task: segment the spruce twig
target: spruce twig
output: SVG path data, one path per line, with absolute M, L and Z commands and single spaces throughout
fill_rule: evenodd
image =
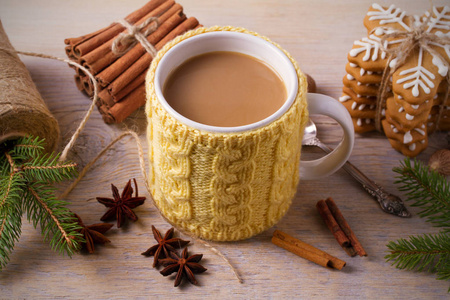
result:
M 399 174 L 395 183 L 400 185 L 399 190 L 403 191 L 407 191 L 407 201 L 413 201 L 412 206 L 419 207 L 423 210 L 419 212 L 419 216 L 423 217 L 427 217 L 427 221 L 433 224 L 433 226 L 443 228 L 443 232 L 450 232 L 450 189 L 449 184 L 443 176 L 436 172 L 431 170 L 421 162 L 415 160 L 412 166 L 411 161 L 408 157 L 402 162 L 400 167 L 392 169 Z
M 67 202 L 56 199 L 53 184 L 74 176 L 76 164 L 72 163 L 59 163 L 59 154 L 44 154 L 44 140 L 37 138 L 28 137 L 19 139 L 15 142 L 7 142 L 1 145 L 0 160 L 0 270 L 6 265 L 13 248 L 21 233 L 21 218 L 23 211 L 27 213 L 28 220 L 32 222 L 35 228 L 39 224 L 45 240 L 49 242 L 52 249 L 60 253 L 65 253 L 70 256 L 79 249 L 82 237 L 79 231 L 81 229 L 74 214 L 66 207 Z
M 439 280 L 450 280 L 450 188 L 446 178 L 425 166 L 422 162 L 414 160 L 413 165 L 408 157 L 399 166 L 392 170 L 399 174 L 395 183 L 400 185 L 399 190 L 406 191 L 407 198 L 406 201 L 411 201 L 413 206 L 420 207 L 419 216 L 427 218 L 426 221 L 441 229 L 438 234 L 427 234 L 415 236 L 410 236 L 409 239 L 400 239 L 394 242 L 389 242 L 387 246 L 389 250 L 390 254 L 386 255 L 385 259 L 392 262 L 393 265 L 400 269 L 435 272 Z
M 392 261 L 395 266 L 400 269 L 404 269 L 422 271 L 438 272 L 441 270 L 445 272 L 446 262 L 450 260 L 450 240 L 445 233 L 440 233 L 436 234 L 427 234 L 416 236 L 412 236 L 408 239 L 400 239 L 396 242 L 390 242 L 387 246 L 390 250 L 391 254 L 387 255 L 386 258 L 388 261 Z
M 20 191 L 20 183 L 17 183 L 14 175 L 10 177 L 2 180 L 0 178 L 0 198 L 2 199 L 2 203 L 0 203 L 0 268 L 5 265 L 6 265 L 9 260 L 9 255 L 13 250 L 16 241 L 18 240 L 21 233 L 21 221 L 22 211 Z

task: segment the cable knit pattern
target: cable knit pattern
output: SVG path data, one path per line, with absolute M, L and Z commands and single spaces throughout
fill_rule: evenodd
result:
M 216 26 L 209 28 L 200 28 L 190 31 L 168 43 L 155 57 L 146 78 L 146 87 L 147 97 L 146 112 L 148 120 L 147 138 L 149 143 L 150 176 L 149 181 L 154 199 L 162 214 L 175 225 L 201 238 L 222 241 L 230 241 L 248 238 L 265 230 L 274 225 L 287 211 L 295 193 L 299 178 L 298 173 L 302 135 L 308 116 L 306 100 L 306 79 L 293 58 L 279 46 L 266 38 L 241 28 Z M 192 36 L 213 31 L 231 31 L 247 33 L 260 37 L 280 48 L 289 57 L 297 71 L 299 82 L 299 91 L 291 108 L 281 117 L 270 124 L 254 130 L 237 133 L 213 133 L 198 130 L 185 125 L 169 115 L 159 103 L 155 95 L 153 82 L 155 69 L 164 54 L 177 43 Z

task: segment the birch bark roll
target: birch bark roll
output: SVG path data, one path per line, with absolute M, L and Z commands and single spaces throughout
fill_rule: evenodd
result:
M 57 121 L 51 114 L 33 82 L 27 69 L 21 61 L 16 53 L 3 50 L 1 49 L 14 50 L 6 34 L 0 20 L 0 126 L 0 144 L 7 140 L 15 139 L 25 136 L 29 136 L 45 138 L 47 151 L 54 150 L 59 138 L 59 129 Z

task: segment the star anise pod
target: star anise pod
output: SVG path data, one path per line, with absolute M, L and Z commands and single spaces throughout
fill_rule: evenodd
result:
M 154 256 L 153 267 L 157 267 L 159 258 L 169 257 L 169 252 L 175 252 L 177 248 L 182 248 L 190 242 L 177 238 L 173 238 L 174 231 L 173 227 L 166 232 L 163 238 L 158 230 L 152 225 L 152 231 L 155 239 L 158 243 L 142 253 L 142 255 L 149 256 Z
M 170 257 L 164 259 L 160 259 L 159 262 L 165 267 L 160 273 L 165 276 L 167 276 L 177 271 L 177 273 L 174 284 L 176 288 L 181 282 L 183 277 L 187 277 L 188 280 L 193 284 L 198 284 L 197 280 L 195 278 L 194 273 L 202 273 L 208 270 L 198 263 L 202 258 L 203 254 L 196 254 L 188 257 L 187 247 L 186 249 L 185 247 L 180 258 L 175 252 L 170 252 Z
M 112 228 L 113 224 L 105 223 L 100 223 L 87 226 L 85 225 L 79 216 L 75 214 L 78 220 L 78 224 L 83 228 L 79 232 L 84 236 L 85 242 L 83 245 L 90 254 L 94 253 L 94 243 L 105 244 L 111 241 L 103 235 L 105 233 Z
M 117 227 L 120 228 L 125 220 L 125 216 L 135 222 L 138 218 L 132 209 L 143 204 L 146 198 L 144 197 L 138 197 L 138 189 L 137 184 L 135 179 L 133 179 L 136 189 L 136 193 L 135 197 L 132 197 L 133 192 L 133 188 L 131 186 L 131 178 L 126 185 L 120 197 L 117 187 L 111 184 L 112 187 L 113 199 L 109 198 L 97 197 L 96 200 L 110 209 L 101 217 L 101 221 L 117 219 Z

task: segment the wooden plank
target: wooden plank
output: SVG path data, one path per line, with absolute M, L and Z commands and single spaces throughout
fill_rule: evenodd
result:
M 207 272 L 198 276 L 200 286 L 183 285 L 180 289 L 173 288 L 172 278 L 163 277 L 151 267 L 152 260 L 139 254 L 155 243 L 150 230 L 152 224 L 163 231 L 171 227 L 161 219 L 149 202 L 136 209 L 140 220 L 124 229 L 112 229 L 108 235 L 112 241 L 111 245 L 97 247 L 94 255 L 76 255 L 71 259 L 54 254 L 37 231 L 24 219 L 23 233 L 6 269 L 0 273 L 1 298 L 131 298 L 174 297 L 197 298 L 212 295 L 222 298 L 297 298 L 408 299 L 435 299 L 447 297 L 448 282 L 434 280 L 434 275 L 397 270 L 384 260 L 388 241 L 407 236 L 438 231 L 416 215 L 417 209 L 409 208 L 414 215 L 411 219 L 403 219 L 383 213 L 376 202 L 342 169 L 330 177 L 314 181 L 301 181 L 290 211 L 275 227 L 249 240 L 235 243 L 214 243 L 240 271 L 245 284 L 239 284 L 226 264 L 198 242 L 190 247 L 190 252 L 203 253 Z M 235 0 L 224 1 L 180 0 L 186 14 L 197 17 L 204 26 L 221 25 L 242 26 L 268 36 L 286 49 L 297 59 L 302 70 L 315 78 L 319 92 L 336 97 L 340 96 L 346 58 L 353 41 L 367 35 L 362 20 L 372 1 L 362 0 L 340 1 L 275 0 L 269 1 Z M 13 45 L 18 49 L 45 53 L 64 57 L 64 38 L 82 35 L 96 30 L 128 14 L 132 9 L 142 6 L 145 0 L 112 1 L 62 1 L 2 0 L 0 16 Z M 110 182 L 122 189 L 129 178 L 136 177 L 142 194 L 144 187 L 138 164 L 135 144 L 125 139 L 99 161 L 69 196 L 70 207 L 82 216 L 87 224 L 97 222 L 106 209 L 95 201 L 96 196 L 110 196 Z M 68 139 L 90 103 L 77 89 L 73 81 L 73 70 L 58 62 L 24 57 L 24 61 L 50 109 L 59 121 L 64 143 Z M 393 183 L 395 174 L 391 170 L 404 157 L 391 148 L 387 139 L 377 133 L 357 137 L 351 161 L 370 177 L 390 191 L 398 193 Z M 336 242 L 315 210 L 315 202 L 329 196 L 333 197 L 370 256 L 349 258 Z M 270 243 L 273 229 L 282 230 L 348 262 L 342 271 L 329 270 L 302 259 Z M 88 162 L 121 131 L 121 126 L 106 126 L 98 113 L 93 113 L 71 156 L 82 166 Z M 340 130 L 332 120 L 317 117 L 321 140 L 331 145 L 339 141 Z M 425 160 L 437 149 L 447 146 L 448 132 L 431 136 L 430 147 L 418 157 Z M 395 0 L 394 4 L 418 15 L 431 4 L 427 1 Z M 145 131 L 145 116 L 139 111 L 127 123 Z M 318 155 L 312 148 L 303 152 L 303 157 Z M 447 2 L 434 0 L 432 4 L 439 5 Z M 386 6 L 391 2 L 381 1 Z

